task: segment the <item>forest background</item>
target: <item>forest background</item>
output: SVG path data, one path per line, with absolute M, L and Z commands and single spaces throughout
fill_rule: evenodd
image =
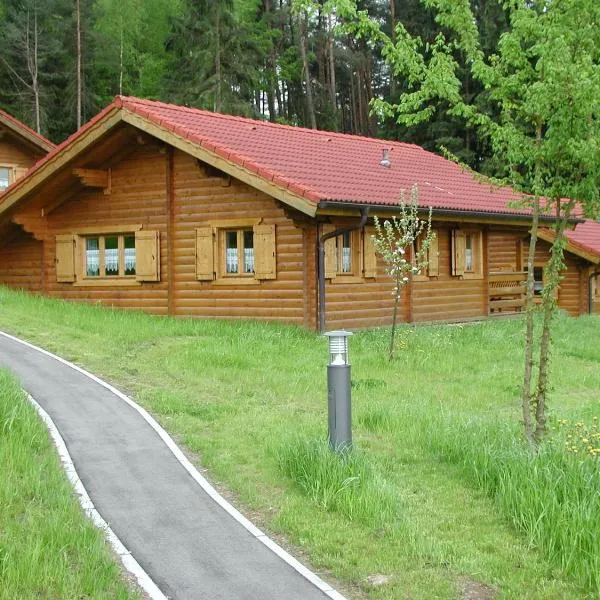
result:
M 449 116 L 442 104 L 429 123 L 409 128 L 391 121 L 380 121 L 369 112 L 372 98 L 382 98 L 395 104 L 406 87 L 392 75 L 379 47 L 348 32 L 327 0 L 0 0 L 0 24 L 3 34 L 0 40 L 0 107 L 56 142 L 62 141 L 119 94 L 135 96 L 289 124 L 411 142 L 438 153 L 444 147 L 462 161 L 483 174 L 499 175 L 500 165 L 494 164 L 488 145 L 460 120 Z M 408 31 L 433 44 L 439 31 L 433 12 L 417 0 L 359 0 L 358 8 L 367 12 L 393 40 L 395 23 L 402 22 Z M 507 15 L 497 0 L 471 0 L 485 51 L 494 52 L 501 34 L 508 29 Z M 457 53 L 465 100 L 489 111 L 485 90 L 469 79 L 469 71 L 459 63 L 465 56 Z

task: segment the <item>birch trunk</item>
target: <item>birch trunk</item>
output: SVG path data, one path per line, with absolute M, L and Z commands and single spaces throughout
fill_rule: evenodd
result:
M 317 129 L 310 76 L 310 72 L 307 54 L 307 16 L 300 14 L 298 20 L 298 28 L 300 47 L 301 56 L 305 81 L 305 87 L 306 107 L 311 128 L 313 129 Z
M 75 4 L 76 14 L 76 84 L 77 88 L 76 93 L 76 115 L 77 129 L 80 129 L 82 124 L 82 55 L 81 32 L 81 11 L 80 0 L 76 0 Z

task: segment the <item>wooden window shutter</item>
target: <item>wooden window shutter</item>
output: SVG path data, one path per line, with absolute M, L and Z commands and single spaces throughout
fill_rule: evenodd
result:
M 337 261 L 336 242 L 336 238 L 329 238 L 324 242 L 325 260 L 325 279 L 335 279 L 337 272 Z M 334 231 L 335 227 L 329 224 L 325 224 L 322 228 L 322 233 L 323 235 Z
M 428 251 L 428 276 L 439 276 L 439 238 L 437 234 L 431 240 L 430 245 Z
M 254 237 L 254 243 L 255 263 L 254 270 L 256 279 L 276 279 L 276 254 L 275 225 L 255 225 L 253 229 Z
M 212 227 L 196 228 L 196 279 L 202 281 L 212 281 L 215 275 L 214 256 L 214 250 L 213 231 Z
M 160 281 L 160 239 L 159 232 L 154 230 L 140 230 L 135 233 L 136 261 L 136 280 L 141 281 Z
M 373 230 L 365 228 L 363 231 L 363 253 L 364 275 L 365 278 L 373 278 L 377 277 L 377 257 L 372 237 Z
M 65 235 L 56 235 L 56 274 L 58 282 L 75 282 L 75 237 L 72 233 Z
M 465 232 L 460 230 L 453 230 L 452 235 L 452 274 L 455 276 L 460 276 L 464 275 L 465 269 L 465 249 L 466 245 L 465 236 Z

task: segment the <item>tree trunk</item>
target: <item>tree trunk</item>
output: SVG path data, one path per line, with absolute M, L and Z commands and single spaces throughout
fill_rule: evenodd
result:
M 399 278 L 397 278 L 396 283 L 396 290 L 398 290 L 395 295 L 395 299 L 393 313 L 392 325 L 390 341 L 389 352 L 389 361 L 393 360 L 394 355 L 395 343 L 395 335 L 397 323 L 397 317 L 400 298 L 401 282 Z
M 526 327 L 524 357 L 524 372 L 522 392 L 522 410 L 525 438 L 530 446 L 534 447 L 534 430 L 531 409 L 533 397 L 532 389 L 533 367 L 534 325 L 535 300 L 534 281 L 534 272 L 535 254 L 537 242 L 540 210 L 539 184 L 540 170 L 539 165 L 536 169 L 536 193 L 532 210 L 532 222 L 527 263 L 526 308 Z M 538 126 L 536 134 L 538 149 L 541 143 L 541 127 Z
M 335 65 L 334 42 L 334 29 L 332 23 L 332 17 L 331 13 L 328 17 L 328 34 L 329 75 L 330 93 L 332 109 L 332 114 L 334 115 L 336 126 L 336 130 L 340 128 L 338 126 L 337 109 L 337 99 L 336 80 Z
M 551 256 L 546 268 L 546 280 L 543 293 L 543 319 L 539 358 L 539 372 L 535 398 L 535 413 L 536 423 L 534 437 L 537 444 L 546 436 L 546 404 L 550 355 L 551 331 L 551 323 L 555 313 L 557 292 L 560 281 L 560 274 L 564 265 L 564 232 L 570 210 L 560 219 L 560 200 L 557 200 L 557 213 L 556 236 L 551 249 Z
M 218 113 L 221 112 L 221 105 L 222 101 L 221 96 L 222 91 L 221 86 L 221 58 L 220 35 L 220 9 L 217 2 L 215 6 L 215 34 L 216 38 L 215 47 L 215 71 L 216 85 L 215 92 L 214 111 Z
M 123 95 L 123 71 L 124 41 L 124 31 L 123 18 L 121 14 L 120 31 L 120 37 L 119 60 L 119 95 Z
M 396 0 L 389 0 L 390 6 L 391 32 L 391 42 L 395 47 L 396 41 L 396 33 L 395 31 L 396 23 L 395 4 Z M 390 70 L 390 95 L 392 99 L 395 93 L 395 77 L 393 71 L 394 70 Z
M 76 20 L 76 100 L 76 119 L 77 129 L 80 129 L 82 122 L 82 64 L 81 25 L 81 11 L 80 0 L 75 0 Z
M 37 134 L 41 134 L 41 111 L 40 92 L 38 74 L 39 48 L 38 16 L 37 11 L 37 4 L 34 2 L 34 20 L 33 43 L 33 54 L 30 63 L 31 67 L 30 70 L 32 78 L 32 86 L 34 97 L 35 122 Z
M 298 29 L 300 46 L 301 57 L 303 66 L 303 70 L 305 81 L 306 107 L 311 128 L 313 129 L 317 129 L 313 99 L 310 72 L 307 55 L 307 16 L 299 15 Z

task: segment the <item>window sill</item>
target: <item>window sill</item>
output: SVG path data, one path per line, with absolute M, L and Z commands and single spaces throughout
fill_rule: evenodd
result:
M 214 285 L 236 287 L 242 285 L 260 285 L 261 281 L 252 277 L 243 277 L 226 277 L 218 278 L 209 283 L 211 283 Z
M 136 287 L 141 286 L 142 282 L 138 281 L 135 279 L 99 279 L 95 280 L 87 279 L 79 280 L 73 283 L 73 287 Z
M 468 280 L 480 280 L 484 279 L 484 277 L 482 273 L 464 273 L 463 275 L 459 276 L 459 279 Z
M 364 278 L 359 276 L 343 275 L 337 275 L 336 277 L 331 279 L 329 283 L 337 285 L 342 284 L 353 284 L 362 283 L 366 280 Z

